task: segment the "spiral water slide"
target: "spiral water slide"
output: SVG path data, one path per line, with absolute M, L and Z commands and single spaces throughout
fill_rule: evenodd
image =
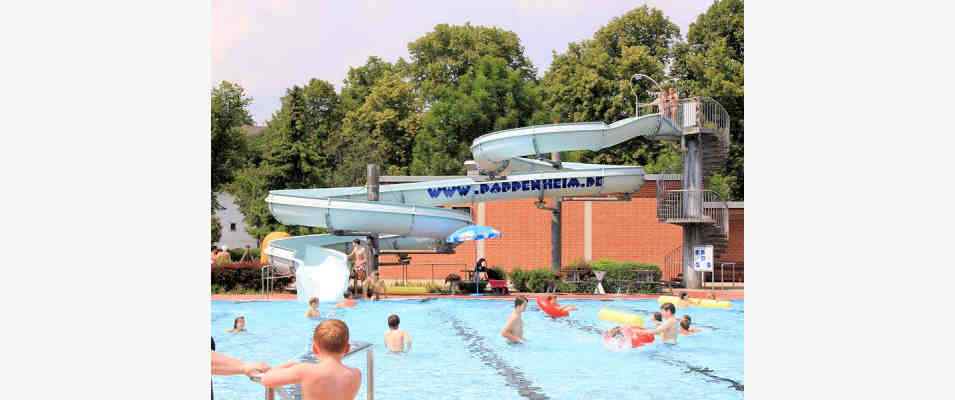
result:
M 444 241 L 454 230 L 474 224 L 469 214 L 439 206 L 501 200 L 570 196 L 593 196 L 636 192 L 643 184 L 643 168 L 636 166 L 620 166 L 564 162 L 559 163 L 543 160 L 541 156 L 554 152 L 578 150 L 601 150 L 640 136 L 663 138 L 680 138 L 679 128 L 669 119 L 655 113 L 621 120 L 609 125 L 599 122 L 541 125 L 494 132 L 475 139 L 470 149 L 482 175 L 404 184 L 382 185 L 379 190 L 379 201 L 368 201 L 366 187 L 277 190 L 271 191 L 266 200 L 273 216 L 283 224 L 326 228 L 335 234 L 310 235 L 274 240 L 264 249 L 274 263 L 295 264 L 297 297 L 300 302 L 316 296 L 322 302 L 339 301 L 347 287 L 349 271 L 346 256 L 349 244 L 353 239 L 376 235 L 382 250 L 451 250 L 454 245 Z

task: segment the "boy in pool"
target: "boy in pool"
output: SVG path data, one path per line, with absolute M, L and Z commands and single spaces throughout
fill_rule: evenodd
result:
M 322 321 L 314 330 L 312 349 L 319 363 L 304 363 L 290 362 L 274 368 L 262 375 L 261 382 L 264 386 L 272 388 L 290 384 L 301 384 L 302 400 L 330 399 L 336 400 L 355 399 L 361 382 L 361 372 L 356 368 L 349 368 L 342 364 L 341 359 L 350 351 L 348 326 L 342 321 L 335 319 Z
M 546 301 L 555 306 L 557 309 L 568 312 L 577 310 L 576 306 L 572 305 L 564 306 L 558 304 L 557 296 L 552 294 L 545 297 Z
M 695 327 L 691 327 L 691 319 L 689 315 L 684 315 L 680 322 L 680 334 L 685 335 L 691 335 L 697 333 L 701 331 L 700 329 Z
M 306 311 L 305 316 L 308 318 L 320 318 L 319 304 L 319 300 L 315 297 L 310 298 L 308 303 L 310 308 Z
M 674 316 L 675 312 L 675 306 L 671 303 L 665 303 L 661 306 L 660 310 L 663 320 L 660 325 L 653 329 L 633 328 L 636 333 L 645 333 L 660 334 L 663 343 L 672 344 L 677 344 L 678 328 L 678 322 Z
M 514 303 L 514 308 L 503 329 L 501 335 L 508 340 L 509 343 L 524 343 L 523 332 L 523 322 L 521 316 L 527 305 L 527 298 L 522 295 L 516 297 Z
M 337 309 L 338 308 L 350 308 L 355 306 L 357 302 L 353 299 L 351 297 L 351 293 L 347 291 L 344 294 L 344 299 L 340 302 L 336 304 Z
M 384 341 L 386 346 L 390 351 L 398 353 L 403 352 L 411 351 L 412 340 L 410 334 L 404 331 L 399 329 L 400 319 L 396 314 L 393 314 L 388 317 L 387 322 L 389 329 L 384 335 Z

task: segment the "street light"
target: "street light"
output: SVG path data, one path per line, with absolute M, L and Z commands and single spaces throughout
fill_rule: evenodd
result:
M 659 84 L 655 80 L 649 76 L 641 73 L 637 73 L 632 76 L 631 81 L 636 82 L 643 78 L 647 79 L 653 83 L 655 87 L 660 88 Z M 634 86 L 635 98 L 635 117 L 639 117 L 639 98 L 638 93 L 636 90 L 636 86 Z

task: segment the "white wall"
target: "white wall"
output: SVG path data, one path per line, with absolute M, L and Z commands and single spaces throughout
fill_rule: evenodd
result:
M 244 217 L 231 194 L 225 192 L 217 193 L 217 199 L 221 207 L 225 208 L 216 212 L 222 226 L 221 235 L 218 245 L 224 245 L 230 248 L 244 248 L 247 244 L 252 248 L 258 248 L 258 241 L 246 232 Z M 236 228 L 232 231 L 232 223 Z

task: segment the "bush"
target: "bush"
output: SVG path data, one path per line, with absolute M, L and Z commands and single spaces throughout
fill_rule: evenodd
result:
M 597 260 L 590 265 L 594 271 L 607 271 L 603 281 L 603 286 L 606 292 L 610 293 L 623 292 L 629 292 L 635 289 L 640 292 L 652 292 L 653 288 L 648 285 L 637 288 L 633 288 L 633 283 L 636 279 L 636 275 L 635 270 L 655 271 L 654 280 L 659 280 L 661 276 L 661 270 L 655 265 L 629 261 Z
M 234 249 L 229 249 L 228 251 L 232 260 L 237 262 L 240 261 L 245 250 L 244 248 L 236 248 Z M 249 252 L 253 260 L 259 260 L 260 254 L 260 250 L 257 248 L 250 248 Z
M 515 290 L 520 292 L 527 291 L 526 284 L 527 276 L 526 272 L 519 267 L 513 268 L 509 274 L 509 279 Z
M 518 267 L 513 269 L 509 274 L 510 280 L 516 291 L 523 292 L 529 292 L 540 293 L 546 291 L 550 283 L 556 280 L 554 273 L 547 269 L 533 269 L 525 271 Z
M 213 266 L 211 269 L 211 282 L 210 286 L 214 293 L 249 291 L 259 291 L 261 287 L 261 264 L 257 261 L 226 264 L 219 266 Z M 276 288 L 281 288 L 286 286 L 291 283 L 292 277 L 276 279 L 274 282 Z

